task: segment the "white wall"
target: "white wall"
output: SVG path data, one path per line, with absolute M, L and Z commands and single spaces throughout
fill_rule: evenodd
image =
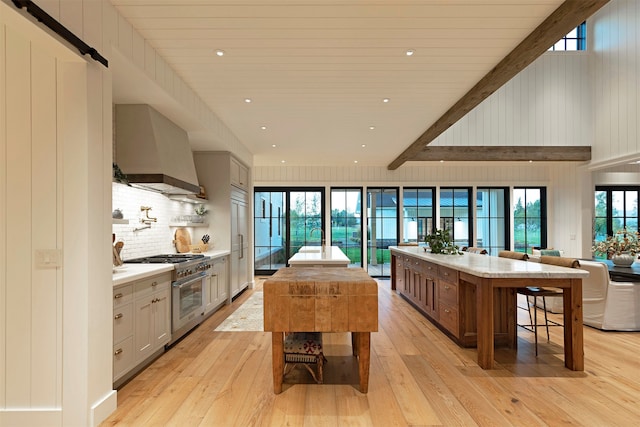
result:
M 87 57 L 82 56 L 9 0 L 0 0 L 0 130 L 0 225 L 0 318 L 10 320 L 0 326 L 0 425 L 36 425 L 93 426 L 99 423 L 116 408 L 116 393 L 111 388 L 112 356 L 111 200 L 112 128 L 112 70 Z M 47 0 L 36 2 L 45 11 L 107 59 L 118 52 L 162 88 L 182 108 L 202 124 L 202 128 L 248 163 L 252 163 L 251 155 L 225 126 L 167 64 L 117 12 L 107 0 Z M 60 267 L 43 269 L 35 266 L 35 255 L 42 249 L 62 254 Z
M 123 260 L 159 254 L 176 253 L 174 241 L 176 227 L 170 227 L 170 223 L 177 217 L 185 215 L 195 216 L 195 204 L 173 200 L 159 193 L 127 186 L 123 184 L 112 183 L 113 207 L 121 210 L 125 219 L 129 220 L 129 224 L 113 224 L 112 230 L 116 235 L 116 240 L 124 242 L 121 256 Z M 193 244 L 197 244 L 203 235 L 209 232 L 209 228 L 197 227 L 187 227 Z M 139 208 L 143 206 L 150 207 L 149 216 L 158 220 L 151 223 L 149 228 L 139 229 L 146 226 L 140 220 L 145 217 L 145 213 Z M 215 212 L 209 212 L 203 220 L 207 223 L 215 219 Z
M 614 0 L 595 15 L 593 30 L 593 52 L 591 56 L 591 66 L 593 78 L 593 97 L 597 101 L 593 103 L 593 117 L 595 124 L 593 155 L 593 163 L 602 163 L 621 158 L 640 158 L 640 3 L 636 0 Z
M 455 124 L 434 141 L 431 145 L 463 146 L 467 145 L 496 146 L 506 145 L 525 146 L 565 145 L 570 146 L 591 145 L 594 141 L 592 120 L 584 120 L 591 116 L 591 86 L 589 72 L 589 62 L 590 54 L 586 52 L 547 52 Z

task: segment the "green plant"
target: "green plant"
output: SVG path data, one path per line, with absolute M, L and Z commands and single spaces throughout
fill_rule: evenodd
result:
M 463 254 L 451 239 L 449 232 L 445 229 L 446 230 L 437 230 L 433 233 L 425 236 L 425 241 L 429 246 L 431 250 L 431 253 L 436 254 L 461 255 Z
M 207 210 L 205 206 L 206 205 L 200 204 L 195 207 L 194 211 L 197 215 L 202 216 L 206 215 L 208 211 Z

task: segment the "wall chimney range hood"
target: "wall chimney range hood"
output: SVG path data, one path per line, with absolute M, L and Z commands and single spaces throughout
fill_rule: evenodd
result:
M 115 120 L 116 162 L 132 186 L 154 191 L 169 195 L 179 194 L 183 195 L 200 193 L 200 189 L 187 133 L 170 120 L 148 105 L 142 104 L 120 104 L 115 106 Z

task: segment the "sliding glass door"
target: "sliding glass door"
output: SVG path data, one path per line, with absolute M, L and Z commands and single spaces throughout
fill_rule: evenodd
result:
M 368 220 L 367 235 L 367 270 L 370 275 L 375 277 L 390 276 L 390 264 L 391 260 L 389 246 L 393 246 L 398 244 L 398 220 L 399 216 L 398 197 L 398 188 L 367 188 L 367 216 Z
M 265 188 L 255 187 L 254 192 L 254 252 L 255 274 L 262 275 L 272 274 L 280 268 L 287 266 L 288 259 L 299 250 L 300 246 L 311 245 L 320 245 L 324 231 L 324 188 L 303 188 L 299 189 Z
M 282 267 L 286 266 L 287 259 L 286 244 L 286 238 L 288 226 L 286 219 L 286 192 L 282 191 L 262 191 L 256 190 L 254 193 L 254 238 L 255 246 L 254 253 L 255 271 L 261 273 L 275 271 Z
M 362 267 L 362 188 L 331 188 L 331 244 L 339 247 L 350 259 L 350 266 L 357 267 Z
M 509 192 L 508 188 L 478 188 L 476 196 L 476 223 L 477 233 L 475 246 L 486 249 L 490 255 L 497 255 L 500 250 L 504 250 L 509 248 Z

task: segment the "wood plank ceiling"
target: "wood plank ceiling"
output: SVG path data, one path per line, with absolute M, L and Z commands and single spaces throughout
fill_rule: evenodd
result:
M 432 140 L 545 51 L 553 43 L 601 7 L 609 0 L 414 0 L 348 0 L 329 2 L 318 0 L 111 0 L 115 7 L 253 153 L 255 165 L 342 165 L 353 164 L 385 166 L 394 170 L 408 160 L 439 160 L 446 154 L 448 159 L 466 160 L 455 147 L 426 147 Z M 583 160 L 589 158 L 589 147 L 545 147 L 548 153 L 516 147 L 474 147 L 475 160 L 519 160 L 525 153 L 527 161 L 536 152 L 539 160 Z M 126 71 L 114 69 L 114 101 L 118 103 L 149 102 L 150 94 L 135 90 L 135 84 L 124 85 Z M 216 149 L 216 142 L 209 139 L 205 130 L 189 129 L 194 149 Z

